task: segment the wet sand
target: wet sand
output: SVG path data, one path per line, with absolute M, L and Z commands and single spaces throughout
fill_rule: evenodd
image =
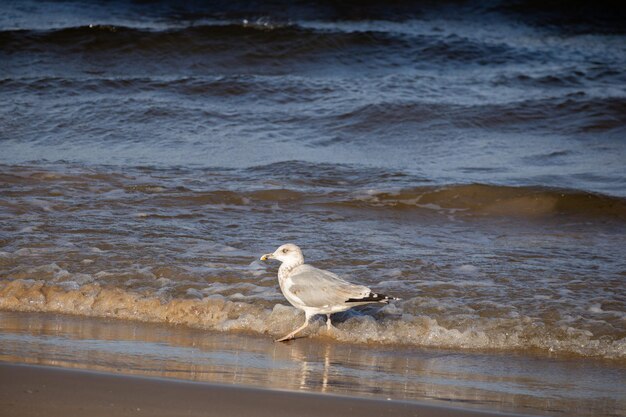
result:
M 318 416 L 341 415 L 377 416 L 466 417 L 491 416 L 513 416 L 513 414 L 499 414 L 418 404 L 407 402 L 353 398 L 340 396 L 293 392 L 160 379 L 48 367 L 0 363 L 0 415 L 25 416 L 118 416 L 252 416 Z
M 78 370 L 89 375 L 124 374 L 127 381 L 144 381 L 150 377 L 154 381 L 171 381 L 174 387 L 180 379 L 207 387 L 229 387 L 237 392 L 243 387 L 255 387 L 251 392 L 299 393 L 307 397 L 339 398 L 370 399 L 385 403 L 430 405 L 435 410 L 450 407 L 478 412 L 511 413 L 537 415 L 594 417 L 624 415 L 626 393 L 623 388 L 624 368 L 615 362 L 583 361 L 579 358 L 561 359 L 538 356 L 432 350 L 340 343 L 330 338 L 305 337 L 288 343 L 274 343 L 272 337 L 236 332 L 210 332 L 183 326 L 161 325 L 130 321 L 32 313 L 0 312 L 0 364 L 20 364 Z M 14 403 L 22 402 L 21 396 L 43 388 L 26 384 L 17 392 Z M 0 368 L 3 379 L 18 381 Z M 65 398 L 58 392 L 50 398 Z M 168 396 L 157 395 L 160 402 Z M 112 400 L 107 403 L 119 404 L 119 400 Z M 35 406 L 28 401 L 23 406 Z M 72 394 L 76 391 L 65 387 Z

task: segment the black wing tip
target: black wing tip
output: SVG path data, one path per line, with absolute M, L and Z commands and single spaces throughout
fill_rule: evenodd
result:
M 358 303 L 367 303 L 371 302 L 372 303 L 377 302 L 387 304 L 391 301 L 400 300 L 400 298 L 384 295 L 386 294 L 373 293 L 369 293 L 366 297 L 358 298 L 351 298 L 345 301 L 350 304 L 351 302 Z

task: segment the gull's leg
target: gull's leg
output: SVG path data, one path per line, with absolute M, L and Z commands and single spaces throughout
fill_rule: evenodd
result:
M 334 328 L 331 321 L 331 314 L 326 314 L 327 318 L 327 331 L 329 331 Z
M 304 329 L 308 326 L 310 317 L 309 315 L 305 315 L 305 321 L 303 325 L 297 329 L 280 339 L 275 340 L 276 342 L 280 342 L 287 341 L 293 339 L 295 335 Z

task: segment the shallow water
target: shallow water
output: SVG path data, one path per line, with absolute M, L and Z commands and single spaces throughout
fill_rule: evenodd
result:
M 368 343 L 498 350 L 539 350 L 547 354 L 573 354 L 624 361 L 626 357 L 626 333 L 623 291 L 626 204 L 623 199 L 576 191 L 479 185 L 407 187 L 415 182 L 405 176 L 372 175 L 372 171 L 330 166 L 310 179 L 310 164 L 285 163 L 242 170 L 212 170 L 137 168 L 89 168 L 64 164 L 45 170 L 35 166 L 3 167 L 3 212 L 6 217 L 0 262 L 3 273 L 0 302 L 3 309 L 55 312 L 185 324 L 206 329 L 247 330 L 275 335 L 286 334 L 303 317 L 286 303 L 276 283 L 276 265 L 262 263 L 258 257 L 286 241 L 299 242 L 309 262 L 403 299 L 381 309 L 365 309 L 337 315 L 338 340 Z M 315 325 L 312 334 L 321 332 Z
M 336 315 L 337 331 L 328 336 L 320 319 L 307 331 L 314 341 L 323 338 L 334 347 L 353 342 L 379 349 L 453 349 L 461 354 L 535 355 L 623 365 L 626 360 L 626 74 L 626 46 L 622 10 L 610 2 L 574 8 L 556 2 L 546 7 L 531 1 L 448 4 L 382 4 L 307 3 L 218 3 L 39 1 L 0 4 L 0 309 L 117 318 L 219 331 L 230 337 L 239 331 L 282 337 L 300 323 L 303 315 L 287 305 L 277 286 L 276 265 L 260 263 L 259 256 L 288 241 L 301 245 L 308 262 L 403 299 L 383 308 L 366 308 Z
M 466 408 L 470 407 L 537 415 L 617 416 L 626 412 L 625 392 L 623 386 L 624 368 L 616 368 L 609 363 L 550 359 L 520 355 L 491 355 L 462 353 L 440 350 L 369 348 L 359 345 L 337 344 L 327 339 L 316 340 L 300 339 L 286 344 L 273 342 L 270 338 L 228 333 L 202 332 L 186 328 L 97 319 L 84 319 L 65 316 L 1 312 L 0 317 L 0 360 L 202 381 L 302 391 L 425 402 Z

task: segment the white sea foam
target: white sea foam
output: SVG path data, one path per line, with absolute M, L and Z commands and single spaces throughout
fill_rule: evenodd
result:
M 231 290 L 228 298 L 221 295 L 225 287 L 219 284 L 205 290 L 189 289 L 185 298 L 161 298 L 158 291 L 153 294 L 103 287 L 93 283 L 81 285 L 74 281 L 50 285 L 40 280 L 14 280 L 0 282 L 0 308 L 6 310 L 51 312 L 175 324 L 224 331 L 244 330 L 278 336 L 300 324 L 303 318 L 297 309 L 279 304 L 269 307 L 264 303 L 257 303 L 253 295 Z M 312 336 L 332 337 L 339 341 L 380 344 L 394 344 L 457 349 L 488 350 L 532 350 L 564 354 L 573 354 L 611 359 L 626 360 L 626 338 L 615 340 L 596 337 L 591 331 L 570 326 L 537 326 L 537 320 L 526 316 L 499 318 L 472 318 L 472 325 L 444 324 L 426 315 L 411 314 L 402 304 L 385 306 L 374 316 L 350 312 L 335 320 L 336 330 L 328 334 L 321 319 L 314 322 L 309 331 Z M 419 304 L 424 307 L 428 304 L 422 299 Z M 414 300 L 407 300 L 409 307 Z M 430 304 L 438 301 L 431 299 Z

